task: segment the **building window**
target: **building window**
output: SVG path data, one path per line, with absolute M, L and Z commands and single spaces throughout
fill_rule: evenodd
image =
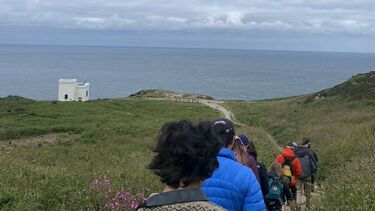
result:
M 86 97 L 88 97 L 88 89 L 86 92 Z
M 64 97 L 66 99 L 68 99 L 68 95 L 66 93 Z

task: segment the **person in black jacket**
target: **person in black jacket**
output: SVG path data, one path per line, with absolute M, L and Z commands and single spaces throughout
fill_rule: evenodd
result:
M 247 153 L 255 159 L 257 165 L 259 176 L 259 181 L 261 188 L 264 199 L 268 193 L 269 189 L 268 184 L 269 180 L 266 166 L 257 160 L 257 154 L 254 142 L 253 141 L 248 139 L 245 135 L 241 135 L 238 137 L 240 137 L 244 144 L 247 148 Z
M 295 148 L 294 152 L 301 162 L 302 170 L 301 176 L 298 177 L 297 186 L 297 207 L 301 207 L 302 202 L 301 197 L 303 194 L 306 198 L 306 208 L 310 207 L 311 192 L 313 191 L 314 187 L 314 183 L 315 177 L 317 173 L 317 166 L 318 158 L 316 154 L 311 148 L 310 141 L 307 137 L 302 140 L 302 144 Z

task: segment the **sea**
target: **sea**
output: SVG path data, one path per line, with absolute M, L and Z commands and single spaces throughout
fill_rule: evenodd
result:
M 11 95 L 16 95 L 37 100 L 56 100 L 58 92 L 58 79 L 76 79 L 80 82 L 90 82 L 90 99 L 107 98 L 119 98 L 124 97 L 143 89 L 164 89 L 187 93 L 198 93 L 208 95 L 218 99 L 230 99 L 253 100 L 301 95 L 316 92 L 333 86 L 345 81 L 354 75 L 371 71 L 375 69 L 375 53 L 308 52 L 304 51 L 243 50 L 219 49 L 160 48 L 140 47 L 64 46 L 2 45 L 0 45 L 0 97 Z

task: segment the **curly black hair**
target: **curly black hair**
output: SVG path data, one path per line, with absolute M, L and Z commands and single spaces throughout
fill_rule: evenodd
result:
M 148 168 L 161 178 L 162 182 L 173 188 L 184 187 L 196 182 L 210 177 L 215 169 L 218 167 L 218 162 L 216 156 L 220 149 L 219 138 L 213 131 L 211 122 L 201 122 L 195 126 L 190 122 L 186 120 L 180 120 L 182 121 L 166 123 L 162 128 L 161 132 L 157 139 L 157 143 L 154 152 L 156 153 Z

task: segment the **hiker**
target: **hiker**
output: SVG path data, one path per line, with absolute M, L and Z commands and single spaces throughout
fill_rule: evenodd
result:
M 306 208 L 310 208 L 311 192 L 313 191 L 314 187 L 314 180 L 317 173 L 317 165 L 318 159 L 316 153 L 311 149 L 310 140 L 307 138 L 303 138 L 302 143 L 300 146 L 296 147 L 294 151 L 295 153 L 298 157 L 301 163 L 302 168 L 302 172 L 300 176 L 298 177 L 297 186 L 297 206 L 300 207 L 302 203 L 301 198 L 303 194 L 306 198 Z
M 256 177 L 259 183 L 259 175 L 256 162 L 254 158 L 250 156 L 247 152 L 247 148 L 245 144 L 239 136 L 234 136 L 233 140 L 233 144 L 231 150 L 235 153 L 237 161 L 238 162 L 250 168 Z
M 287 201 L 291 202 L 292 198 L 292 195 L 290 191 L 289 186 L 283 175 L 283 171 L 282 166 L 278 163 L 274 161 L 271 165 L 270 168 L 268 175 L 269 177 L 269 191 L 267 195 L 265 201 L 266 199 L 267 210 L 270 211 L 277 211 L 282 210 L 282 206 L 286 204 Z
M 257 169 L 259 175 L 258 180 L 260 184 L 264 199 L 268 192 L 268 178 L 267 169 L 264 164 L 260 163 L 262 162 L 257 161 L 257 154 L 254 142 L 253 141 L 248 139 L 245 135 L 242 134 L 238 136 L 240 137 L 240 138 L 245 145 L 247 149 L 247 152 L 251 161 L 251 157 L 255 161 Z
M 265 210 L 265 206 L 260 187 L 253 172 L 248 168 L 237 162 L 234 152 L 230 150 L 233 144 L 235 132 L 232 122 L 227 119 L 218 119 L 213 122 L 214 131 L 221 137 L 220 144 L 222 147 L 217 156 L 219 167 L 214 172 L 212 176 L 204 181 L 201 189 L 205 192 L 210 201 L 223 207 L 227 210 Z
M 291 142 L 285 146 L 283 150 L 276 158 L 276 162 L 277 162 L 282 165 L 283 169 L 283 175 L 287 177 L 290 189 L 291 189 L 292 194 L 293 202 L 290 206 L 292 210 L 296 210 L 295 203 L 297 199 L 297 189 L 296 187 L 297 183 L 297 179 L 301 174 L 301 166 L 300 162 L 298 158 L 295 154 L 293 150 L 294 150 L 294 144 Z
M 258 154 L 255 148 L 255 146 L 254 141 L 250 140 L 248 140 L 246 136 L 241 136 L 240 134 L 240 138 L 246 142 L 246 139 L 249 143 L 247 146 L 247 152 L 250 156 L 254 158 L 257 164 L 257 167 L 259 175 L 260 186 L 262 190 L 263 197 L 265 198 L 268 192 L 268 179 L 267 170 L 266 166 L 262 163 L 258 161 Z
M 166 186 L 163 192 L 151 195 L 144 204 L 141 205 L 136 209 L 140 211 L 151 210 L 199 210 L 220 211 L 225 209 L 208 201 L 208 199 L 200 189 L 202 182 L 207 178 L 211 176 L 213 172 L 218 166 L 218 162 L 216 156 L 220 148 L 218 137 L 212 130 L 212 124 L 209 122 L 202 122 L 197 126 L 193 126 L 189 121 L 181 120 L 183 121 L 167 123 L 162 127 L 160 135 L 158 136 L 156 146 L 154 150 L 155 154 L 148 168 L 156 174 Z

